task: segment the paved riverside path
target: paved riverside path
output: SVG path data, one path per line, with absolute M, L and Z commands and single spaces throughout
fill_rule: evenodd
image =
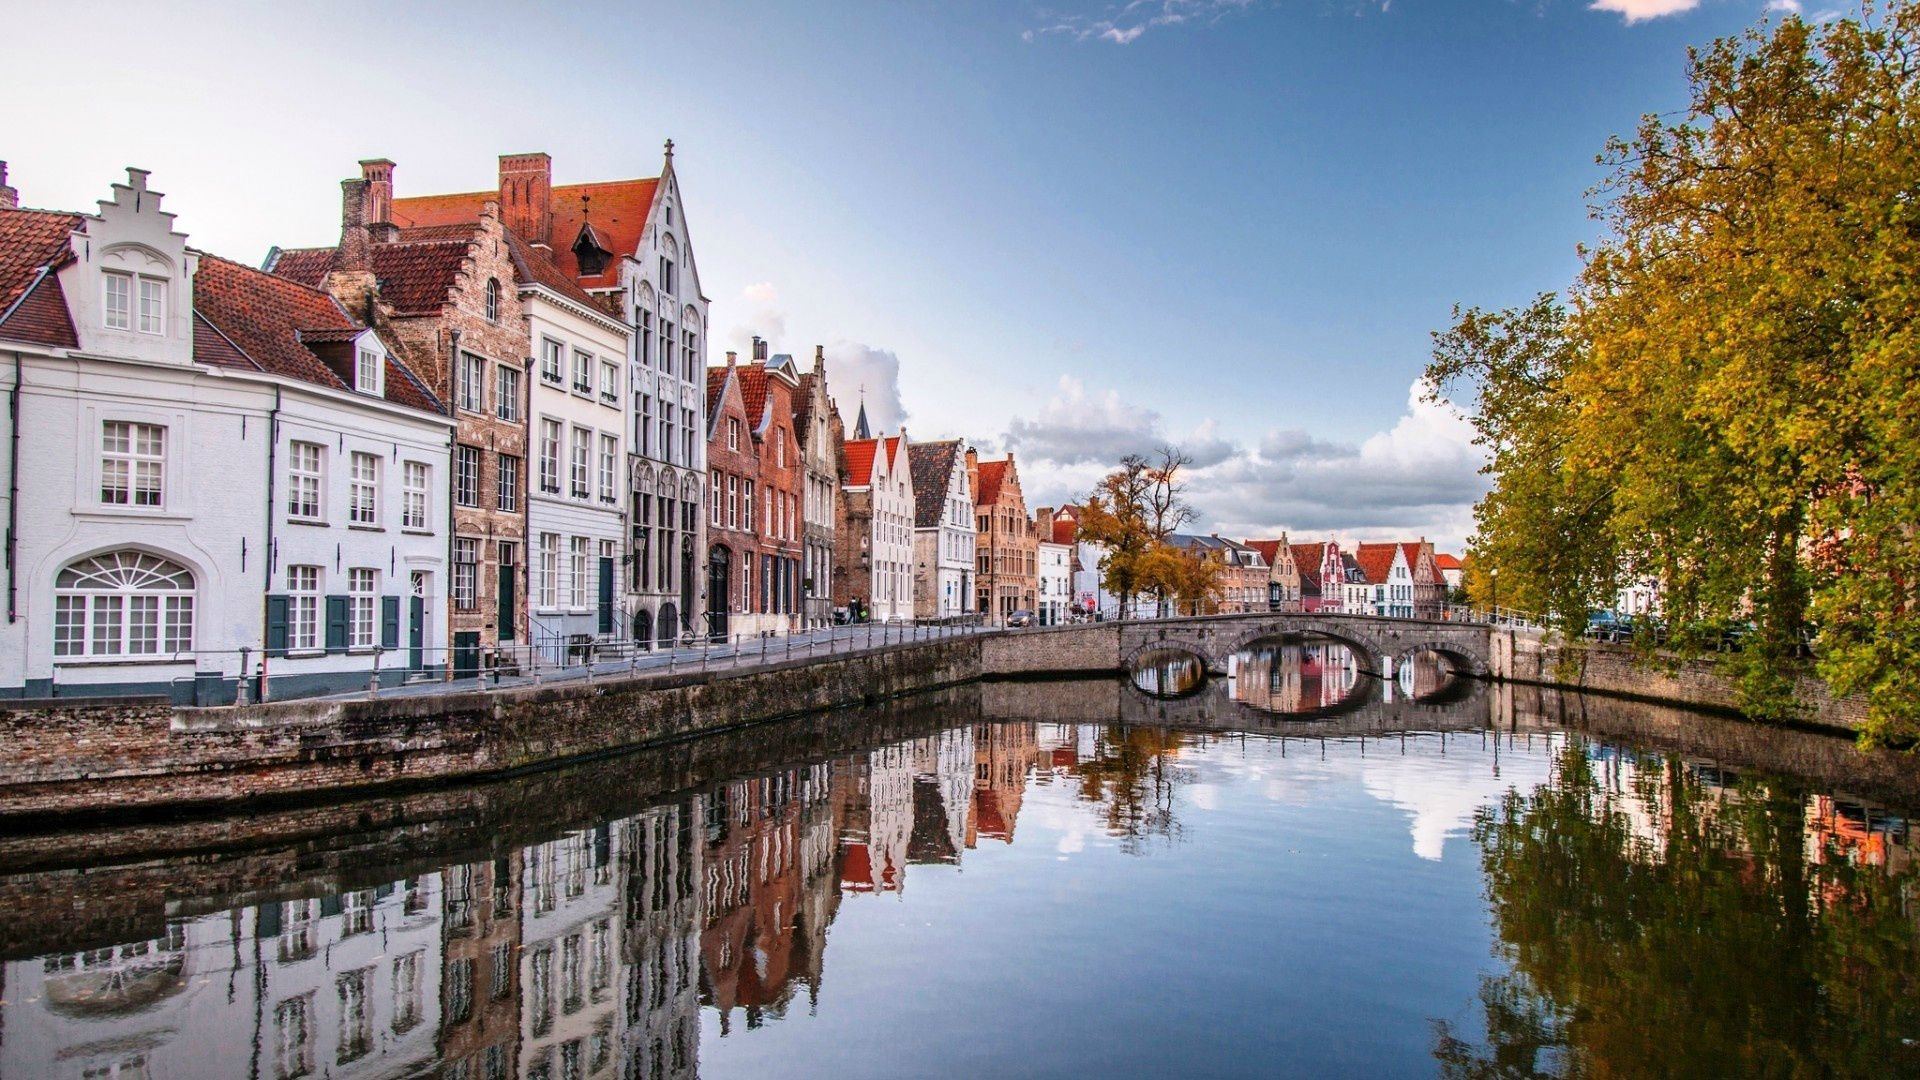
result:
M 639 674 L 745 669 L 793 659 L 855 653 L 873 649 L 946 640 L 989 632 L 1002 632 L 1000 627 L 960 625 L 874 623 L 838 626 L 780 636 L 634 652 L 621 658 L 542 667 L 536 672 L 528 666 L 520 674 L 495 677 L 491 674 L 451 680 L 435 679 L 382 688 L 375 694 L 362 690 L 305 698 L 301 700 L 355 700 L 376 696 L 381 699 L 442 695 L 496 689 L 567 684 Z

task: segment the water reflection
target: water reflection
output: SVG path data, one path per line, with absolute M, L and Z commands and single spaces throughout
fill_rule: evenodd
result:
M 1446 1075 L 1897 1073 L 1920 1066 L 1906 1041 L 1920 1035 L 1920 883 L 1906 814 L 1857 795 L 1698 755 L 1658 751 L 1553 729 L 1495 732 L 1478 729 L 1279 739 L 1110 723 L 972 722 L 706 784 L 609 818 L 558 822 L 485 858 L 421 859 L 377 884 L 342 890 L 255 881 L 249 895 L 195 902 L 195 865 L 179 864 L 156 937 L 72 928 L 67 947 L 0 965 L 0 1077 L 693 1077 L 701 1074 L 1206 1073 L 1443 1071 Z M 1236 665 L 1236 702 L 1312 710 L 1352 666 L 1309 643 L 1281 643 Z M 70 874 L 15 875 L 12 899 L 91 887 Z M 968 1003 L 936 1024 L 902 1027 L 920 1001 Z M 1034 709 L 1069 709 L 1077 684 L 1038 684 Z M 1188 1045 L 1168 1033 L 1204 1015 L 1212 1035 Z M 406 852 L 405 828 L 378 838 L 383 851 Z M 1020 1024 L 1044 1003 L 1062 1023 Z M 1364 1018 L 1339 1003 L 1376 1001 Z
M 1265 712 L 1280 714 L 1312 714 L 1339 706 L 1353 696 L 1362 676 L 1353 651 L 1346 645 L 1324 637 L 1296 637 L 1265 642 L 1235 656 L 1230 662 L 1229 697 L 1234 701 Z
M 1179 649 L 1150 649 L 1135 659 L 1131 672 L 1132 683 L 1139 689 L 1153 696 L 1171 699 L 1189 695 L 1201 688 L 1206 678 L 1205 663 L 1192 653 Z

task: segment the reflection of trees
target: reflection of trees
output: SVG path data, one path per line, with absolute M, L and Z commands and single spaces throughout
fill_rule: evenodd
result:
M 1122 839 L 1122 850 L 1137 853 L 1146 837 L 1177 838 L 1181 828 L 1175 812 L 1176 771 L 1169 766 L 1184 740 L 1178 733 L 1160 728 L 1115 726 L 1101 730 L 1094 741 L 1094 753 L 1079 760 L 1075 770 L 1083 799 L 1098 804 L 1108 834 Z
M 1555 1075 L 1911 1075 L 1920 1057 L 1902 1041 L 1920 1031 L 1914 875 L 1809 859 L 1804 796 L 1772 783 L 1741 779 L 1724 788 L 1675 762 L 1641 761 L 1632 791 L 1609 793 L 1581 744 L 1564 751 L 1555 778 L 1527 796 L 1511 791 L 1498 807 L 1483 811 L 1475 829 L 1507 974 L 1486 979 L 1480 994 L 1487 1031 L 1485 1045 L 1477 1048 L 1441 1022 L 1434 1051 L 1445 1075 L 1467 1077 Z M 1659 838 L 1650 846 L 1622 803 L 1637 804 L 1639 822 L 1657 822 Z

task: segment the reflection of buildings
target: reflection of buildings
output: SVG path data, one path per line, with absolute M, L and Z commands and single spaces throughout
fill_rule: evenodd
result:
M 974 757 L 973 810 L 967 831 L 966 847 L 976 847 L 979 838 L 984 837 L 1011 843 L 1029 772 L 1039 763 L 1041 755 L 1034 723 L 982 723 L 973 728 Z
M 832 860 L 834 769 L 817 763 L 725 785 L 705 797 L 705 847 L 702 864 L 703 927 L 700 946 L 705 973 L 704 1000 L 720 1011 L 722 1033 L 727 1033 L 732 1009 L 744 1008 L 749 1028 L 757 1027 L 767 1015 L 783 1016 L 797 982 L 805 981 L 810 995 L 817 993 L 825 929 L 837 897 Z
M 458 1075 L 462 1069 L 475 1078 L 515 1075 L 521 1031 L 520 1000 L 517 985 L 520 938 L 519 900 L 521 855 L 518 851 L 499 859 L 451 866 L 444 872 L 441 899 L 443 952 L 439 1054 L 450 1075 Z
M 1234 701 L 1265 711 L 1279 713 L 1310 713 L 1339 704 L 1352 694 L 1358 677 L 1357 666 L 1347 646 L 1329 642 L 1288 642 L 1258 648 L 1238 657 L 1228 693 Z
M 271 1078 L 387 1076 L 427 1070 L 434 1063 L 440 1007 L 439 874 L 326 897 L 270 903 L 171 924 L 160 938 L 8 964 L 0 1074 L 9 1077 L 207 1077 L 242 1074 Z
M 597 1075 L 613 1061 L 620 1004 L 614 989 L 615 958 L 621 955 L 622 908 L 620 883 L 615 878 L 614 831 L 608 823 L 525 848 L 521 895 L 521 1037 L 523 1074 L 531 1080 Z
M 1816 795 L 1809 798 L 1806 813 L 1806 845 L 1808 862 L 1821 865 L 1843 862 L 1856 866 L 1871 866 L 1902 874 L 1910 869 L 1914 861 L 1906 818 L 1883 809 L 1835 795 Z
M 696 883 L 702 881 L 696 802 L 683 802 L 653 809 L 619 823 L 620 863 L 624 877 L 625 921 L 622 932 L 624 1024 L 620 1041 L 624 1075 L 654 1078 L 689 1078 L 698 1075 L 699 1000 L 698 957 L 702 894 Z

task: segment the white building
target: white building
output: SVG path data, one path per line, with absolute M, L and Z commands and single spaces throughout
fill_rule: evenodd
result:
M 841 566 L 839 586 L 863 603 L 867 618 L 878 621 L 909 620 L 914 617 L 913 577 L 915 500 L 907 438 L 905 433 L 892 437 L 850 439 L 843 444 L 847 473 L 842 489 L 843 519 L 855 535 L 836 542 L 858 548 L 848 566 Z
M 520 1058 L 524 1075 L 595 1076 L 612 1063 L 621 1043 L 622 999 L 616 977 L 622 972 L 623 882 L 615 872 L 621 855 L 614 845 L 620 834 L 605 823 L 526 848 L 521 903 L 521 968 L 522 1020 Z
M 0 692 L 32 697 L 157 692 L 181 701 L 224 702 L 244 690 L 282 696 L 397 682 L 443 657 L 449 447 L 454 429 L 441 404 L 374 334 L 358 326 L 327 294 L 190 249 L 139 169 L 91 214 L 22 210 L 0 169 L 0 342 L 16 359 L 0 377 L 17 406 L 18 426 L 0 446 L 9 481 L 8 620 L 0 630 Z
M 528 605 L 532 644 L 542 663 L 557 663 L 586 644 L 628 639 L 631 621 L 621 613 L 621 566 L 626 552 L 629 472 L 627 444 L 628 328 L 553 263 L 545 250 L 508 233 L 533 350 L 528 417 L 532 470 L 528 506 L 527 537 L 532 559 Z
M 968 613 L 973 605 L 976 537 L 973 494 L 969 485 L 964 452 L 958 439 L 912 445 L 908 448 L 914 492 L 914 611 L 917 619 L 946 619 Z
M 1038 592 L 1036 618 L 1040 626 L 1064 625 L 1073 605 L 1072 559 L 1074 550 L 1071 545 L 1042 540 L 1037 547 Z
M 628 321 L 627 434 L 630 567 L 623 602 L 623 632 L 636 640 L 664 643 L 705 624 L 701 557 L 707 548 L 700 479 L 705 473 L 705 354 L 709 324 L 707 299 L 702 293 L 669 142 L 658 177 L 554 186 L 551 157 L 543 152 L 500 156 L 497 190 L 394 200 L 395 220 L 410 227 L 472 220 L 486 201 L 497 199 L 507 228 L 531 243 L 545 242 L 554 264 L 580 288 Z M 539 431 L 529 432 L 537 454 Z

